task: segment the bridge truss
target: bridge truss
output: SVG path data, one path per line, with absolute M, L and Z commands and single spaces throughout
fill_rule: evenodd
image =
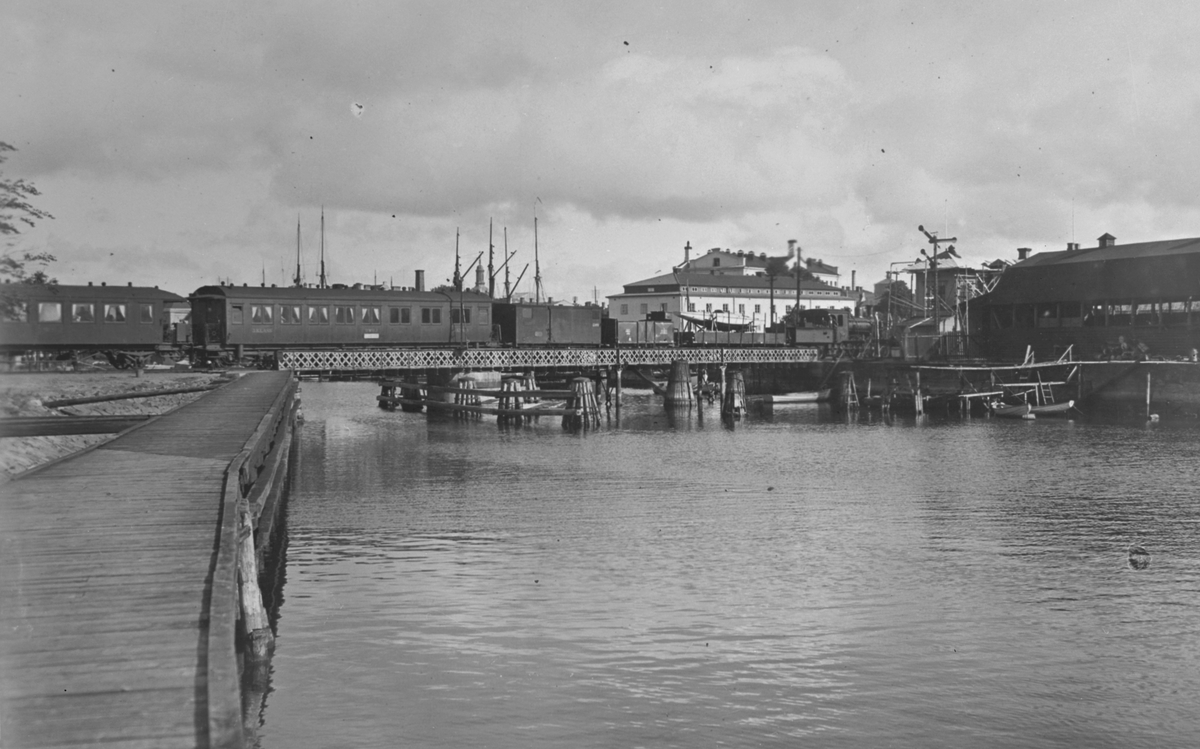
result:
M 425 370 L 430 369 L 470 369 L 491 370 L 665 365 L 682 358 L 693 364 L 780 364 L 812 362 L 818 360 L 818 349 L 802 347 L 690 348 L 634 348 L 529 348 L 507 349 L 472 348 L 282 351 L 279 356 L 279 368 L 302 372 L 343 372 Z

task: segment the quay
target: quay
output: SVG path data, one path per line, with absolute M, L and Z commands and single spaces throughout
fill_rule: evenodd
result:
M 257 715 L 244 717 L 243 673 L 268 655 L 272 637 L 258 585 L 258 565 L 269 548 L 276 515 L 287 487 L 298 402 L 292 372 L 247 373 L 192 402 L 126 430 L 108 442 L 21 474 L 0 487 L 0 744 L 6 748 L 93 745 L 120 747 L 243 747 L 249 739 L 244 722 L 257 723 Z

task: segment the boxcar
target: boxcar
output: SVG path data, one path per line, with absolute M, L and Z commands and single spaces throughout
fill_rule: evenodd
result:
M 507 345 L 549 345 L 598 346 L 601 342 L 601 321 L 602 309 L 597 306 L 569 306 L 561 305 L 496 302 L 494 306 L 495 322 L 499 332 L 499 341 Z
M 357 348 L 380 346 L 445 345 L 459 343 L 486 343 L 492 340 L 491 299 L 471 292 L 448 292 L 346 287 L 338 288 L 205 286 L 191 294 L 193 344 L 204 358 L 220 352 L 234 352 L 239 357 L 247 351 L 274 351 L 290 349 Z
M 171 310 L 186 307 L 187 301 L 179 295 L 153 287 L 125 286 L 4 284 L 0 289 L 4 309 L 0 317 L 0 348 L 10 353 L 25 351 L 152 351 L 171 347 L 170 332 Z

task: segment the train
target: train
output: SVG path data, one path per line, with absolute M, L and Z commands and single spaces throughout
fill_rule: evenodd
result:
M 467 346 L 560 346 L 585 347 L 659 345 L 692 346 L 813 346 L 825 353 L 860 350 L 867 337 L 864 322 L 844 310 L 800 310 L 766 333 L 701 330 L 663 318 L 621 323 L 607 317 L 602 307 L 499 300 L 474 292 L 449 289 L 385 288 L 362 285 L 336 285 L 327 288 L 259 286 L 223 284 L 202 286 L 186 297 L 153 287 L 6 284 L 1 288 L 0 352 L 12 361 L 19 356 L 54 357 L 60 359 L 101 358 L 119 369 L 150 362 L 186 362 L 198 366 L 275 366 L 281 350 L 306 350 Z

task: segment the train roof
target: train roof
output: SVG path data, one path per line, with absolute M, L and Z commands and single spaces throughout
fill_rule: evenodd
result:
M 176 303 L 187 303 L 187 298 L 157 287 L 106 285 L 31 284 L 19 283 L 7 283 L 0 286 L 0 293 L 11 298 L 36 299 L 81 299 L 114 300 L 157 301 Z
M 201 287 L 192 293 L 189 298 L 219 297 L 231 300 L 262 300 L 303 302 L 313 300 L 368 302 L 415 301 L 443 302 L 448 299 L 470 303 L 489 303 L 496 300 L 473 292 L 435 291 L 418 291 L 410 289 L 386 289 L 345 287 L 335 288 L 218 285 Z

